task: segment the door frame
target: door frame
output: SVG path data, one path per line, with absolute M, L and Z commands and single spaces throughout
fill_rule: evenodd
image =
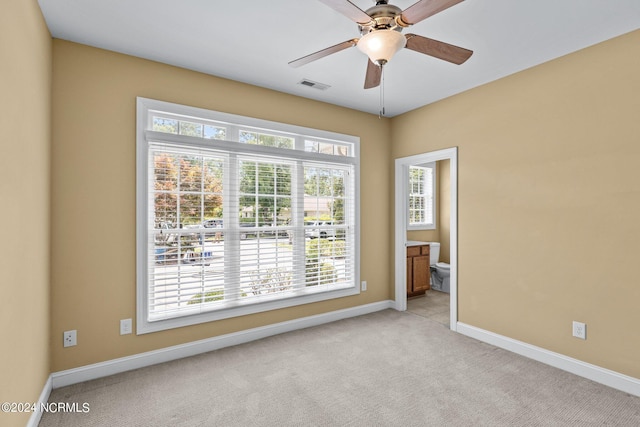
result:
M 395 309 L 399 311 L 406 311 L 407 307 L 406 284 L 406 234 L 408 218 L 408 174 L 409 166 L 450 159 L 450 278 L 450 329 L 456 332 L 458 319 L 457 304 L 458 249 L 457 245 L 458 239 L 457 220 L 458 216 L 457 197 L 457 162 L 458 146 L 441 150 L 395 159 L 395 242 L 394 246 L 395 262 Z

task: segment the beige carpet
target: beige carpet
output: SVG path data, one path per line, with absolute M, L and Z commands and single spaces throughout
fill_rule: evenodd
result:
M 449 331 L 437 322 L 414 314 L 387 310 L 376 313 L 277 336 L 242 345 L 55 390 L 51 393 L 50 402 L 90 403 L 90 412 L 83 414 L 60 413 L 43 415 L 40 426 L 435 426 L 640 426 L 640 399 Z

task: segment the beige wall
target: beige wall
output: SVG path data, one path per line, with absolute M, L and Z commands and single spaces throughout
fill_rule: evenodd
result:
M 3 134 L 0 140 L 0 222 L 2 226 L 0 250 L 0 326 L 0 402 L 36 402 L 49 375 L 49 329 L 49 181 L 51 60 L 51 38 L 35 0 L 12 0 L 3 4 L 0 19 L 0 128 Z M 0 426 L 24 426 L 30 414 L 0 413 Z
M 441 244 L 439 261 L 449 263 L 450 261 L 450 214 L 451 202 L 450 191 L 451 187 L 450 178 L 450 160 L 437 161 L 437 170 L 439 183 L 438 188 L 439 198 L 437 207 L 438 215 L 439 241 Z
M 388 119 L 381 120 L 376 116 L 102 50 L 54 39 L 53 93 L 52 208 L 52 336 L 57 337 L 66 329 L 78 329 L 78 346 L 64 349 L 61 340 L 54 339 L 51 346 L 52 371 L 57 371 L 287 320 L 388 299 L 390 295 L 390 237 L 388 208 L 392 182 L 390 164 L 390 128 Z M 119 319 L 135 317 L 135 116 L 136 96 L 140 96 L 253 117 L 359 136 L 361 140 L 361 211 L 376 215 L 361 215 L 361 278 L 368 281 L 368 290 L 357 296 L 139 336 L 119 336 Z
M 483 86 L 393 119 L 392 154 L 394 158 L 458 146 L 459 196 L 459 319 L 463 322 L 640 379 L 640 309 L 640 291 L 638 270 L 640 225 L 640 135 L 640 54 L 640 30 Z M 587 341 L 570 337 L 573 319 L 587 323 Z M 422 135 L 418 143 L 414 135 Z

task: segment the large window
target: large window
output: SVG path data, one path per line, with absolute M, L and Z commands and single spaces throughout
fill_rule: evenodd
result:
M 355 294 L 359 292 L 358 249 L 358 138 L 140 98 L 138 102 L 137 199 L 138 334 Z
M 435 223 L 436 219 L 435 210 L 435 188 L 436 183 L 435 174 L 436 167 L 435 162 L 424 165 L 409 167 L 408 215 L 409 214 L 408 228 L 411 230 L 428 229 L 435 229 Z

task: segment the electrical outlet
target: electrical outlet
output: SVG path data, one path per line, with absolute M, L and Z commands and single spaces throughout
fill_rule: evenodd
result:
M 573 337 L 579 338 L 585 340 L 586 340 L 586 324 L 581 322 L 573 321 Z
M 366 291 L 367 289 L 367 283 L 366 281 L 362 281 L 361 284 L 361 291 Z
M 132 334 L 132 319 L 123 319 L 121 320 L 120 321 L 120 335 Z
M 77 332 L 76 330 L 72 330 L 70 331 L 65 331 L 63 334 L 63 346 L 66 347 L 76 346 L 77 344 Z

